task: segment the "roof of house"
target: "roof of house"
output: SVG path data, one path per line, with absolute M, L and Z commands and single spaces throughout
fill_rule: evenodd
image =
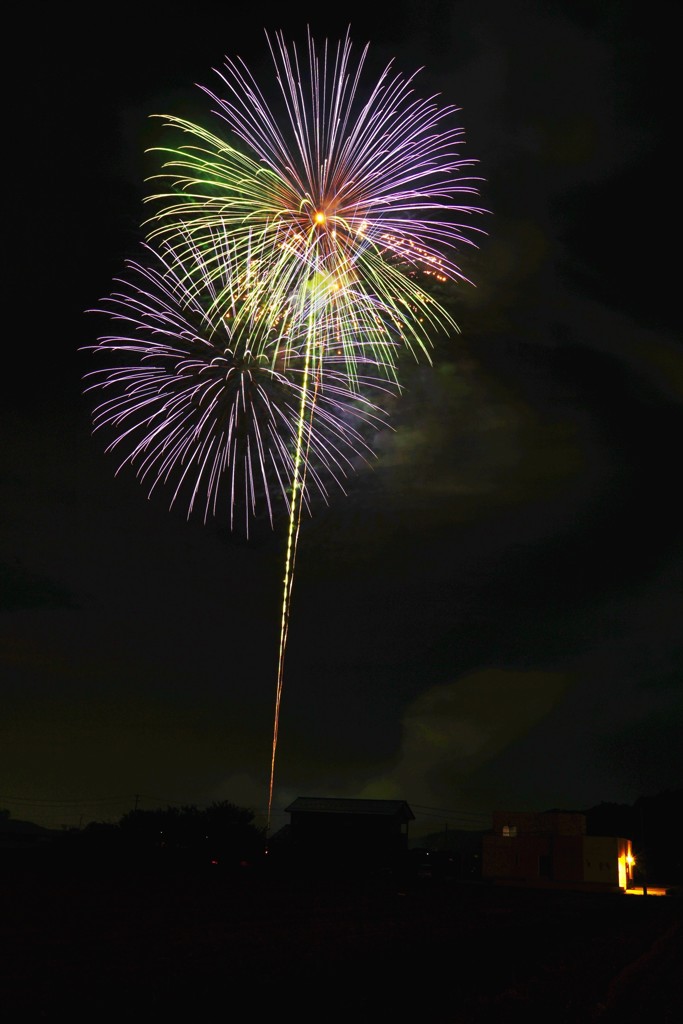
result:
M 367 815 L 393 817 L 399 817 L 405 821 L 414 820 L 415 816 L 406 801 L 400 800 L 358 799 L 312 797 L 299 797 L 284 809 L 288 812 L 292 812 Z

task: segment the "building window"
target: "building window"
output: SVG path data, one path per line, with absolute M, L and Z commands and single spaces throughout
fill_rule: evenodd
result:
M 504 837 L 517 837 L 517 825 L 504 825 L 502 829 L 502 833 Z

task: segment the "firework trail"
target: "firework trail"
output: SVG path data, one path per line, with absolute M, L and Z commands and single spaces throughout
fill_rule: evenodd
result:
M 288 521 L 267 829 L 270 825 L 285 650 L 301 516 L 313 489 L 324 495 L 330 479 L 339 485 L 360 454 L 369 454 L 366 432 L 382 420 L 369 395 L 400 388 L 397 360 L 401 350 L 428 357 L 433 333 L 458 330 L 448 311 L 430 296 L 430 281 L 466 281 L 455 260 L 462 246 L 474 246 L 478 230 L 469 219 L 486 211 L 470 203 L 480 181 L 469 173 L 476 161 L 459 156 L 463 130 L 452 120 L 458 109 L 415 96 L 413 78 L 394 72 L 391 62 L 369 88 L 362 80 L 368 46 L 354 63 L 349 35 L 335 46 L 318 47 L 309 31 L 305 57 L 278 32 L 268 40 L 280 104 L 271 106 L 242 59 L 225 58 L 217 91 L 201 86 L 228 138 L 175 115 L 160 115 L 173 142 L 155 149 L 162 161 L 149 202 L 155 208 L 145 225 L 153 265 L 128 264 L 136 282 L 104 302 L 105 308 L 128 332 L 99 339 L 96 352 L 123 356 L 123 364 L 96 371 L 91 387 L 108 389 L 110 395 L 95 409 L 95 424 L 120 431 L 111 447 L 124 445 L 141 478 L 157 483 L 179 478 L 173 501 L 184 487 L 189 493 L 189 512 L 203 494 L 205 516 L 218 513 L 223 477 L 229 479 L 231 518 L 239 505 L 254 515 L 257 491 L 263 493 L 272 525 L 274 493 L 285 503 Z

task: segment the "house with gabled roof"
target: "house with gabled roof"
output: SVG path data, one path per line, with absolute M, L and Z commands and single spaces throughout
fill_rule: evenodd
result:
M 301 862 L 319 866 L 330 865 L 337 867 L 392 867 L 408 850 L 408 826 L 415 816 L 405 800 L 396 800 L 308 797 L 299 797 L 284 809 L 291 815 L 288 830 L 288 844 L 291 855 Z

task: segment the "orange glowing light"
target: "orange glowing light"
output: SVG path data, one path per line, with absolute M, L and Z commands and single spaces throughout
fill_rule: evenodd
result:
M 316 224 L 321 225 L 325 223 L 326 219 L 325 215 L 323 211 L 317 211 L 314 218 Z

